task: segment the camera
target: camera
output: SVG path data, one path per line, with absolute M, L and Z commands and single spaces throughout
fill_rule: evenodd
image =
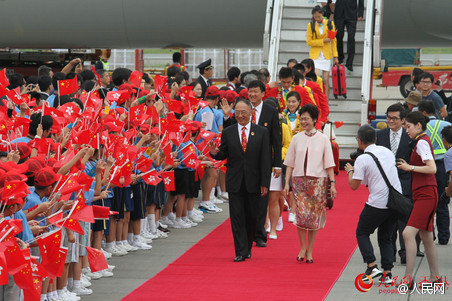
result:
M 440 85 L 440 80 L 439 79 L 435 81 L 434 84 L 438 86 Z
M 364 152 L 364 151 L 358 148 L 357 150 L 351 153 L 350 154 L 350 159 L 353 161 L 355 161 L 357 157 L 363 154 Z

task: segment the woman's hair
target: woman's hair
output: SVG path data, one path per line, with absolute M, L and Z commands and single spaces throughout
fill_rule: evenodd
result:
M 297 99 L 299 103 L 301 102 L 301 98 L 298 92 L 296 91 L 292 91 L 287 94 L 286 99 L 288 99 L 293 96 Z
M 301 63 L 302 65 L 307 66 L 305 67 L 310 69 L 310 70 L 305 76 L 306 78 L 310 78 L 311 79 L 315 82 L 317 81 L 317 76 L 315 73 L 315 64 L 313 60 L 309 58 L 302 60 Z
M 307 113 L 308 113 L 313 120 L 314 121 L 314 125 L 316 124 L 318 120 L 319 112 L 318 108 L 314 105 L 310 104 L 306 104 L 300 109 L 299 114 L 301 115 L 306 112 Z
M 318 6 L 315 6 L 312 10 L 311 14 L 314 15 L 315 13 L 319 13 L 323 15 L 323 11 L 321 6 L 320 5 L 316 5 Z M 314 18 L 311 19 L 314 20 Z
M 194 88 L 198 85 L 202 85 L 197 81 L 193 81 L 195 82 L 192 82 L 186 86 L 190 86 Z
M 411 124 L 417 125 L 417 123 L 420 123 L 423 131 L 425 131 L 427 123 L 430 121 L 429 117 L 424 115 L 420 111 L 416 111 L 408 114 L 405 119 L 406 119 L 406 122 L 413 123 Z

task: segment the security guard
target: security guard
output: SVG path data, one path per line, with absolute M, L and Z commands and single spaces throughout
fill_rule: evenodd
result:
M 102 69 L 108 71 L 109 69 L 109 64 L 108 59 L 106 55 L 101 55 L 100 58 L 100 60 L 96 63 L 95 68 L 95 70 L 99 70 Z
M 177 66 L 180 70 L 181 71 L 186 71 L 186 66 L 181 65 L 182 56 L 180 52 L 174 52 L 172 56 L 173 63 L 170 65 L 165 67 L 164 70 L 164 75 L 167 76 L 168 76 L 168 69 L 175 66 L 176 68 Z
M 205 94 L 208 87 L 212 85 L 212 83 L 210 79 L 213 75 L 213 71 L 214 67 L 211 64 L 211 59 L 209 59 L 196 66 L 199 70 L 200 75 L 197 80 L 200 84 L 202 88 L 202 93 L 201 98 L 204 99 Z
M 439 120 L 435 117 L 435 108 L 433 102 L 424 100 L 419 103 L 418 110 L 430 118 L 430 121 L 427 125 L 427 130 L 426 132 L 430 139 L 432 144 L 437 169 L 436 176 L 438 194 L 439 198 L 436 213 L 436 223 L 438 234 L 438 240 L 439 244 L 444 245 L 448 243 L 450 236 L 450 232 L 449 228 L 450 224 L 450 216 L 448 206 L 448 204 L 445 199 L 440 197 L 444 192 L 447 185 L 447 177 L 444 162 L 444 156 L 447 150 L 444 145 L 441 132 L 444 127 L 452 125 L 450 122 Z

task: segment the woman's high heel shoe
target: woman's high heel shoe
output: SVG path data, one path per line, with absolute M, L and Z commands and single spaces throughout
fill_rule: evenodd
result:
M 297 261 L 299 262 L 303 262 L 304 261 L 304 257 L 297 257 Z
M 307 263 L 313 263 L 313 259 L 309 259 L 311 260 L 307 259 L 306 262 Z

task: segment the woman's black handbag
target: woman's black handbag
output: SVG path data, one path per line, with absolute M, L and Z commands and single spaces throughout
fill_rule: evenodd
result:
M 410 216 L 411 212 L 413 208 L 413 201 L 402 194 L 395 189 L 390 183 L 378 160 L 375 155 L 369 152 L 364 152 L 364 154 L 369 154 L 374 160 L 380 172 L 388 187 L 389 191 L 387 207 L 395 211 L 404 216 Z

